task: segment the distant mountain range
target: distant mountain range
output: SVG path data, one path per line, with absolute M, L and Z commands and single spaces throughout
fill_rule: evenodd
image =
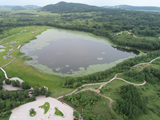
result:
M 7 9 L 16 10 L 20 10 L 33 9 L 37 9 L 41 7 L 39 6 L 33 5 L 19 6 L 15 6 L 3 5 L 4 6 L 0 6 L 0 8 Z
M 103 8 L 107 8 L 118 9 L 130 10 L 139 11 L 149 11 L 160 12 L 160 7 L 150 6 L 137 6 L 123 5 L 118 5 L 116 6 L 103 6 Z

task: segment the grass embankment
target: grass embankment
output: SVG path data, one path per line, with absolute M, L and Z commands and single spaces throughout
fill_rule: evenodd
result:
M 61 111 L 56 108 L 55 109 L 55 113 L 53 114 L 58 115 L 63 117 L 64 115 Z
M 31 66 L 24 64 L 24 62 L 26 59 L 25 57 L 21 57 L 22 53 L 21 54 L 20 49 L 19 49 L 14 52 L 10 54 L 17 58 L 15 61 L 14 61 L 9 65 L 3 68 L 5 69 L 9 77 L 18 77 L 25 81 L 30 83 L 33 87 L 38 87 L 45 86 L 49 88 L 51 90 L 52 94 L 51 96 L 53 97 L 57 97 L 63 95 L 72 91 L 72 89 L 66 89 L 61 87 L 62 84 L 64 79 L 58 76 L 53 75 L 49 74 L 41 73 Z M 35 35 L 36 36 L 41 33 L 47 29 L 51 28 L 53 27 L 45 27 L 47 26 L 40 27 L 35 26 L 31 26 L 27 27 L 23 27 L 11 29 L 10 31 L 6 32 L 7 36 L 5 36 L 5 37 L 13 35 L 17 35 L 3 41 L 3 43 L 9 43 L 7 44 L 1 44 L 6 47 L 4 52 L 0 52 L 0 66 L 2 66 L 6 64 L 12 60 L 12 58 L 6 59 L 8 60 L 3 60 L 3 56 L 8 52 L 8 50 L 12 48 L 10 45 L 14 45 L 14 48 L 12 49 L 16 49 L 19 45 L 23 45 L 31 40 L 35 39 Z M 28 30 L 19 35 L 17 34 L 24 30 Z M 33 32 L 35 32 L 35 34 L 30 34 Z M 17 41 L 18 42 L 16 42 L 13 41 Z
M 51 103 L 47 102 L 43 105 L 38 107 L 40 108 L 44 108 L 45 111 L 44 112 L 45 115 L 49 110 L 50 108 L 50 104 Z

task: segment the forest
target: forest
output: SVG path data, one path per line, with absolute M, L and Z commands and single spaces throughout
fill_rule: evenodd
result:
M 139 93 L 137 88 L 132 85 L 128 85 L 126 86 L 122 86 L 121 89 L 120 93 L 121 99 L 119 99 L 117 100 L 117 104 L 115 110 L 121 114 L 122 116 L 123 114 L 124 119 L 127 120 L 133 120 L 137 119 L 140 115 L 148 113 L 147 112 L 147 106 L 146 102 L 147 103 L 145 99 L 141 97 L 140 93 Z
M 69 3 L 61 2 L 54 5 L 49 5 L 39 9 L 30 11 L 28 10 L 24 10 L 19 13 L 16 11 L 4 11 L 0 12 L 0 33 L 3 33 L 4 30 L 13 27 L 33 25 L 43 25 L 56 27 L 66 29 L 83 31 L 92 33 L 92 34 L 109 38 L 113 43 L 123 46 L 133 47 L 135 48 L 151 50 L 158 50 L 160 47 L 160 43 L 159 39 L 160 33 L 160 18 L 159 13 L 148 12 L 134 11 L 120 10 L 103 8 L 81 4 Z M 116 32 L 117 33 L 123 31 L 131 31 L 131 35 L 130 37 L 133 39 L 128 40 L 128 37 L 126 37 L 122 35 L 124 37 L 115 36 Z M 145 39 L 145 38 L 146 37 L 152 37 L 155 39 L 151 40 Z M 139 36 L 133 40 L 134 37 L 133 34 L 137 36 Z M 138 37 L 145 37 L 142 39 L 138 38 Z M 44 12 L 48 13 L 48 15 L 45 15 Z M 136 39 L 136 43 L 135 40 Z

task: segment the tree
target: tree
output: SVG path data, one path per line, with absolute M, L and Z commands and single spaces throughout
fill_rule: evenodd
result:
M 36 96 L 37 96 L 41 93 L 40 92 L 39 88 L 35 88 L 32 93 L 33 94 Z
M 27 82 L 22 82 L 22 88 L 25 89 L 30 89 L 31 87 L 29 83 Z
M 78 120 L 79 117 L 79 112 L 78 111 L 74 111 L 73 114 Z
M 35 112 L 34 108 L 31 108 L 29 111 L 30 115 L 35 114 Z
M 12 85 L 15 87 L 20 87 L 20 83 L 19 80 L 15 80 L 17 81 L 12 81 Z
M 41 95 L 45 95 L 45 94 L 47 91 L 47 89 L 43 87 L 40 88 L 40 93 Z
M 105 120 L 105 119 L 104 115 L 98 115 L 96 119 L 97 120 Z
M 5 101 L 1 100 L 0 101 L 0 109 L 4 108 L 5 106 Z
M 73 101 L 72 104 L 77 107 L 79 106 L 79 101 L 77 99 Z
M 0 84 L 0 90 L 4 89 L 3 88 Z
M 7 99 L 5 103 L 5 107 L 8 109 L 12 108 L 11 107 L 11 103 L 10 99 Z
M 10 115 L 11 114 L 11 110 L 7 110 L 6 113 L 6 115 Z
M 11 106 L 14 108 L 18 106 L 17 102 L 15 101 L 11 101 Z
M 51 95 L 51 91 L 48 91 L 45 93 L 46 97 L 47 97 Z
M 7 80 L 6 78 L 5 83 L 9 85 L 11 84 L 11 81 L 8 79 Z
M 77 86 L 77 82 L 74 82 L 73 84 L 73 88 L 76 88 Z

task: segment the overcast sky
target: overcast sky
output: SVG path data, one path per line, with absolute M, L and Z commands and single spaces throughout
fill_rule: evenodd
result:
M 44 6 L 49 4 L 53 4 L 57 3 L 61 1 L 71 2 L 78 3 L 82 3 L 91 5 L 102 6 L 107 6 L 122 5 L 126 5 L 141 6 L 156 6 L 160 7 L 160 0 L 0 0 L 0 5 L 33 5 Z

